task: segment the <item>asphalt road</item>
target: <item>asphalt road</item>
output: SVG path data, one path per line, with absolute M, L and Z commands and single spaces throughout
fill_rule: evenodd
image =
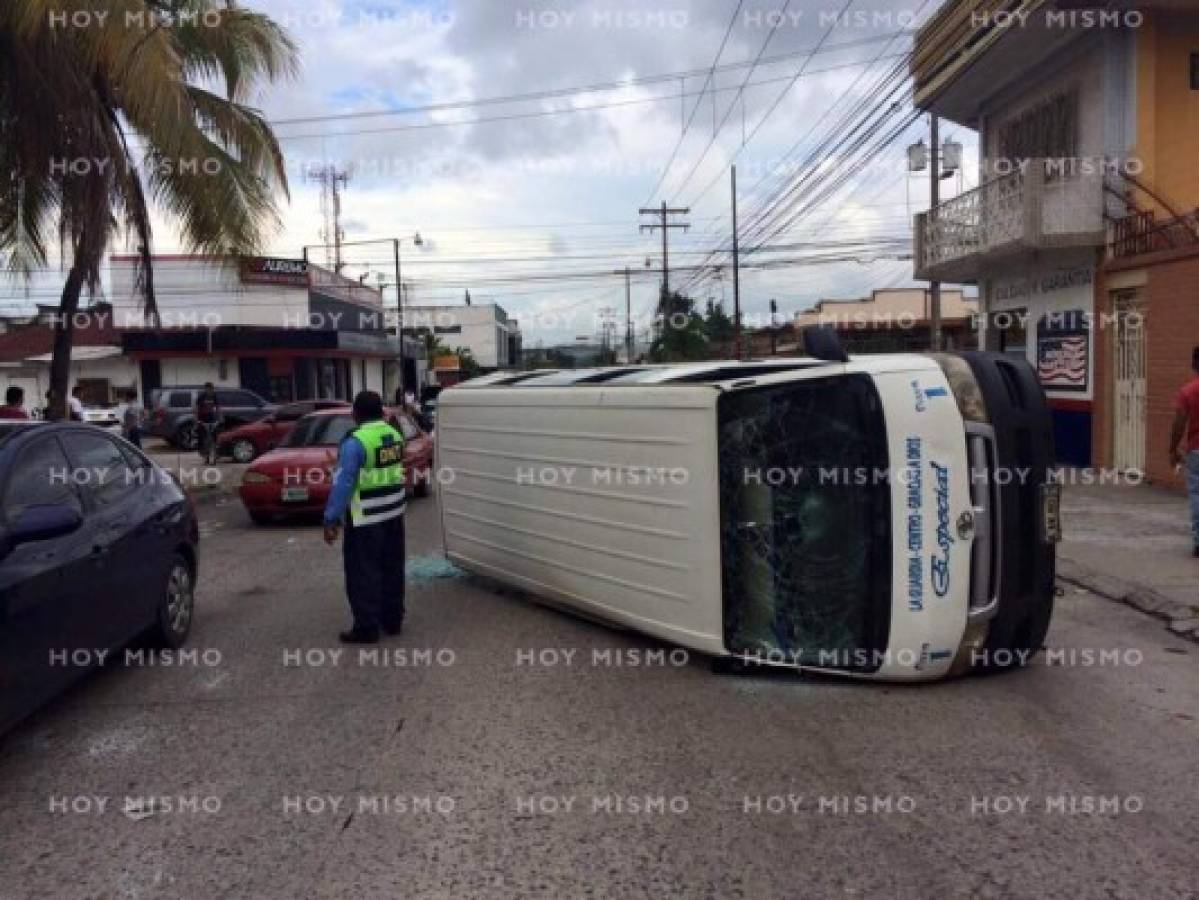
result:
M 0 741 L 0 897 L 141 897 L 796 896 L 1195 897 L 1196 749 L 1199 744 L 1199 650 L 1135 611 L 1069 588 L 1060 601 L 1048 644 L 1076 655 L 1010 675 L 917 687 L 880 686 L 812 676 L 715 676 L 704 659 L 681 660 L 668 647 L 568 616 L 439 571 L 434 500 L 416 500 L 409 506 L 410 612 L 406 633 L 366 659 L 339 650 L 335 633 L 347 624 L 338 552 L 324 547 L 317 526 L 252 527 L 236 502 L 204 504 L 203 564 L 192 658 L 159 665 L 109 666 Z

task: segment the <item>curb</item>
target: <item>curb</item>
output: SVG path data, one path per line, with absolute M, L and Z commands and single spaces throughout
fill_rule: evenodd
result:
M 1172 633 L 1199 643 L 1199 608 L 1175 601 L 1150 588 L 1095 571 L 1066 558 L 1059 556 L 1057 563 L 1057 579 L 1088 590 L 1107 599 L 1122 603 L 1166 622 L 1169 629 Z

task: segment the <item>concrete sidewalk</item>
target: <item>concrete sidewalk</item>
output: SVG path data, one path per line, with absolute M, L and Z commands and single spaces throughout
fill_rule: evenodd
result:
M 156 463 L 178 476 L 186 491 L 197 500 L 229 494 L 235 492 L 249 464 L 241 464 L 225 459 L 212 466 L 205 465 L 196 452 L 176 450 L 157 438 L 148 438 L 142 448 Z
M 1186 495 L 1147 485 L 1080 484 L 1082 473 L 1065 472 L 1063 492 L 1063 516 L 1064 538 L 1058 549 L 1058 575 L 1061 580 L 1077 584 L 1109 598 L 1124 602 L 1167 621 L 1172 631 L 1199 639 L 1199 560 L 1193 557 Z

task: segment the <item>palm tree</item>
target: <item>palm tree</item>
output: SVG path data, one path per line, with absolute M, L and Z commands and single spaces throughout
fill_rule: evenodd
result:
M 73 318 L 84 286 L 94 293 L 109 244 L 123 232 L 135 243 L 139 259 L 137 283 L 150 323 L 158 322 L 152 267 L 151 202 L 175 220 L 181 238 L 190 251 L 203 254 L 254 253 L 279 220 L 274 191 L 288 192 L 283 156 L 267 120 L 245 101 L 256 84 L 292 74 L 296 65 L 296 49 L 285 33 L 266 16 L 238 8 L 232 0 L 106 0 L 81 6 L 68 0 L 23 0 L 0 5 L 0 171 L 9 173 L 8 183 L 0 184 L 0 265 L 25 278 L 47 264 L 49 236 L 56 224 L 62 258 L 70 262 L 56 322 L 51 382 L 58 417 L 63 414 L 69 370 Z

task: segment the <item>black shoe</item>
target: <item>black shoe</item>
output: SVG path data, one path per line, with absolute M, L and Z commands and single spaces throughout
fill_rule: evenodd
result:
M 383 633 L 389 636 L 397 636 L 402 635 L 403 625 L 402 621 L 392 624 L 383 624 L 381 627 Z
M 363 629 L 353 628 L 339 633 L 339 638 L 340 642 L 348 644 L 370 644 L 377 643 L 380 638 L 378 630 L 374 629 L 369 630 Z

